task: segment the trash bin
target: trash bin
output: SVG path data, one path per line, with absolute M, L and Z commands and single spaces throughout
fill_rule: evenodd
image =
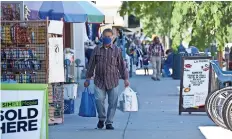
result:
M 181 69 L 182 65 L 181 67 L 182 60 L 182 56 L 183 56 L 187 53 L 186 49 L 183 45 L 182 42 L 178 47 L 178 49 L 177 54 L 176 52 L 173 56 L 173 66 L 172 71 L 173 69 L 172 78 L 178 80 L 179 80 L 181 76 Z
M 173 66 L 172 70 L 173 70 L 172 78 L 177 80 L 180 79 L 181 75 L 181 70 L 182 56 L 181 54 L 174 54 L 173 57 Z

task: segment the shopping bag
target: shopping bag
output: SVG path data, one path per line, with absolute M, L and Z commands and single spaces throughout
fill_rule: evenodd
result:
M 119 97 L 118 105 L 117 107 L 120 111 L 125 112 L 137 112 L 139 107 L 137 93 L 133 91 L 130 87 L 126 87 L 124 91 L 123 91 Z
M 88 88 L 85 88 L 84 92 L 82 94 L 81 102 L 79 110 L 79 116 L 86 117 L 96 117 L 96 108 L 94 94 L 92 94 Z
M 139 98 L 140 96 L 138 95 L 141 95 L 137 92 L 136 88 L 130 87 L 136 94 L 138 105 L 138 112 L 141 106 L 140 99 Z

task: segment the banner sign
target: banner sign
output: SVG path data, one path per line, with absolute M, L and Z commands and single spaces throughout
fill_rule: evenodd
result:
M 33 139 L 48 139 L 48 114 L 47 109 L 48 111 L 47 92 L 47 85 L 39 84 L 1 84 L 1 115 L 0 113 L 1 119 L 1 139 L 24 139 L 28 138 L 33 137 Z
M 180 108 L 179 112 L 181 113 L 183 109 L 183 112 L 198 112 L 205 111 L 204 108 L 206 98 L 210 90 L 209 86 L 210 84 L 210 70 L 210 58 L 208 57 L 197 57 L 193 56 L 195 57 L 185 57 L 183 58 L 182 71 L 182 76 L 180 90 Z
M 63 38 L 49 38 L 49 83 L 56 83 L 63 82 L 65 81 L 64 76 L 64 64 L 63 47 Z

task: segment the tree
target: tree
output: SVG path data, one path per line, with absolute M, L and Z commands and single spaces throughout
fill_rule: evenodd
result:
M 201 50 L 208 47 L 212 42 L 216 41 L 218 46 L 219 51 L 221 51 L 227 42 L 232 40 L 232 2 L 228 1 L 205 1 L 201 2 L 189 1 L 175 1 L 171 2 L 157 1 L 124 1 L 119 12 L 122 16 L 126 14 L 134 14 L 143 21 L 144 27 L 144 32 L 148 35 L 155 33 L 162 36 L 167 36 L 173 40 L 172 47 L 178 46 L 180 42 L 184 40 L 197 47 Z

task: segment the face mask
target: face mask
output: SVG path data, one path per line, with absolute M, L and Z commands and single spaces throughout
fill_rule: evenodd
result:
M 103 43 L 104 45 L 108 45 L 111 44 L 111 40 L 112 42 L 111 38 L 107 37 L 103 37 Z

